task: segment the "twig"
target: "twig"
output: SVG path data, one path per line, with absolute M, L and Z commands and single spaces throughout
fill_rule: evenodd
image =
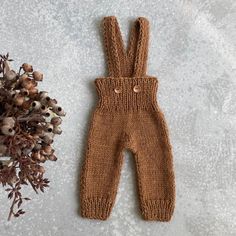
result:
M 8 221 L 10 221 L 11 217 L 14 213 L 13 209 L 14 211 L 14 207 L 16 202 L 17 196 L 15 191 L 14 193 L 14 198 L 12 204 L 10 208 L 10 211 L 8 217 Z

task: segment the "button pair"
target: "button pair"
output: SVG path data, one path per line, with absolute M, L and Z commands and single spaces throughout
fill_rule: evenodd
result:
M 136 93 L 140 92 L 141 90 L 141 86 L 140 85 L 136 85 L 133 87 L 133 91 Z M 122 89 L 118 87 L 117 86 L 114 90 L 116 94 L 117 92 L 117 94 L 122 92 Z

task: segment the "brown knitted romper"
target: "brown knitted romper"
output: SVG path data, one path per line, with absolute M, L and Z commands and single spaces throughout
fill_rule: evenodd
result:
M 141 213 L 145 220 L 169 221 L 173 213 L 175 205 L 175 178 L 173 168 L 172 150 L 168 135 L 168 131 L 164 117 L 157 103 L 156 97 L 158 82 L 156 77 L 146 75 L 147 60 L 148 54 L 149 24 L 147 19 L 143 17 L 139 17 L 134 23 L 131 33 L 127 52 L 125 51 L 121 34 L 117 20 L 115 16 L 104 17 L 103 26 L 105 49 L 107 55 L 109 76 L 95 79 L 95 83 L 99 97 L 99 101 L 93 113 L 89 130 L 85 160 L 83 164 L 81 174 L 80 199 L 81 215 L 88 218 L 106 220 L 110 214 L 116 197 L 123 159 L 123 153 L 124 149 L 128 149 L 132 151 L 135 160 Z

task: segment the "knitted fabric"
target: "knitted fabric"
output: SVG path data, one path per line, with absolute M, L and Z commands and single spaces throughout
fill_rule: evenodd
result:
M 175 205 L 175 178 L 173 168 L 172 148 L 169 139 L 167 126 L 163 114 L 158 105 L 156 98 L 158 83 L 157 77 L 146 76 L 149 33 L 149 23 L 147 19 L 143 17 L 137 18 L 132 28 L 127 51 L 125 51 L 121 34 L 117 20 L 115 16 L 108 16 L 103 19 L 103 28 L 105 49 L 108 66 L 109 76 L 95 79 L 95 83 L 99 97 L 99 101 L 96 106 L 92 114 L 89 130 L 85 159 L 82 166 L 80 182 L 80 201 L 81 215 L 88 218 L 105 220 L 110 216 L 116 197 L 123 160 L 123 153 L 124 149 L 129 149 L 133 154 L 136 166 L 139 198 L 141 214 L 145 220 L 169 221 L 172 217 Z

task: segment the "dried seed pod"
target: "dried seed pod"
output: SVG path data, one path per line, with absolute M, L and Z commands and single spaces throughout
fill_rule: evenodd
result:
M 11 90 L 13 91 L 9 91 L 9 96 L 13 98 L 14 98 L 16 94 L 17 94 L 19 93 L 15 90 Z
M 41 162 L 43 162 L 47 159 L 38 151 L 33 153 L 32 154 L 31 156 L 33 160 Z
M 48 96 L 44 96 L 46 97 L 41 98 L 41 100 L 40 100 L 42 104 L 48 105 L 49 101 L 50 103 L 51 98 Z
M 28 96 L 29 94 L 29 90 L 28 90 L 24 88 L 20 90 L 20 94 L 24 96 Z
M 33 101 L 31 105 L 33 109 L 38 110 L 41 108 L 41 103 L 38 101 Z
M 54 106 L 53 109 L 53 113 L 54 111 L 57 115 L 61 116 L 65 116 L 66 113 L 64 111 L 60 106 Z
M 42 137 L 43 141 L 47 144 L 51 144 L 53 141 L 53 136 L 51 134 L 53 133 L 44 133 L 44 136 Z
M 15 133 L 14 129 L 10 126 L 8 125 L 3 125 L 1 128 L 1 132 L 5 135 L 9 136 L 13 136 Z
M 42 166 L 38 166 L 38 171 L 41 173 L 45 173 L 45 168 Z
M 42 152 L 43 155 L 49 155 L 53 153 L 54 151 L 50 145 L 47 145 L 43 147 Z
M 45 131 L 51 133 L 52 132 L 54 128 L 52 124 L 51 123 L 47 123 L 45 127 Z
M 53 131 L 54 134 L 59 134 L 59 136 L 62 132 L 61 128 L 58 126 L 54 126 Z
M 36 144 L 34 148 L 34 150 L 41 150 L 42 146 L 41 144 Z
M 2 124 L 4 125 L 8 125 L 12 127 L 14 127 L 15 123 L 15 119 L 12 117 L 6 117 L 2 120 Z
M 46 157 L 43 155 L 41 155 L 40 158 L 40 162 L 45 162 L 46 161 Z
M 25 97 L 23 96 L 17 91 L 13 94 L 12 93 L 12 97 L 13 101 L 15 101 L 17 97 Z
M 32 89 L 34 86 L 34 85 L 31 80 L 26 80 L 22 82 L 21 85 L 22 87 L 28 90 Z
M 39 138 L 40 138 L 38 134 L 33 134 L 32 137 L 33 137 L 35 141 L 39 140 Z
M 0 144 L 0 154 L 1 156 L 6 154 L 7 150 L 7 146 L 3 144 Z
M 36 135 L 38 135 L 41 139 L 45 134 L 45 133 L 42 127 L 41 126 L 37 126 L 39 127 L 36 127 Z
M 62 119 L 59 117 L 53 117 L 51 120 L 51 124 L 54 124 L 52 125 L 57 126 L 61 124 L 62 123 Z
M 42 100 L 43 98 L 48 96 L 48 92 L 44 91 L 41 91 L 39 94 L 39 96 Z
M 32 87 L 31 89 L 30 87 L 29 94 L 30 96 L 35 95 L 38 93 L 38 89 L 36 87 Z
M 32 159 L 36 160 L 40 160 L 40 156 L 41 156 L 40 152 L 33 152 L 31 156 Z
M 42 114 L 47 117 L 50 117 L 51 113 L 50 109 L 49 108 L 45 108 L 47 109 L 42 110 Z
M 12 184 L 11 185 L 17 182 L 18 179 L 16 175 L 12 176 L 8 179 L 8 184 Z
M 43 79 L 43 74 L 42 73 L 38 71 L 34 71 L 33 74 L 33 78 L 37 81 L 42 81 Z
M 46 105 L 42 104 L 40 100 L 41 106 L 41 111 L 43 112 L 47 110 L 48 108 L 47 109 Z
M 20 76 L 19 81 L 20 83 L 24 83 L 22 82 L 26 81 L 30 79 L 27 74 L 24 74 Z
M 18 106 L 20 106 L 24 103 L 25 99 L 23 96 L 18 96 L 13 100 L 15 101 L 15 105 Z
M 13 70 L 11 70 L 9 71 L 4 74 L 4 78 L 7 80 L 12 81 L 16 79 L 17 75 L 15 71 Z
M 53 154 L 49 156 L 48 159 L 48 160 L 52 161 L 56 161 L 57 159 L 57 157 Z
M 34 87 L 35 87 L 39 84 L 34 80 L 31 80 L 31 82 L 33 86 Z
M 51 119 L 51 117 L 52 117 L 54 113 L 50 110 L 49 111 L 49 116 L 43 116 L 45 117 L 45 121 L 46 123 L 50 123 Z
M 28 64 L 29 63 L 24 63 L 22 66 L 23 70 L 26 72 L 33 72 L 33 68 L 32 65 Z
M 31 106 L 31 101 L 25 101 L 22 105 L 22 107 L 21 105 L 22 109 L 27 110 L 29 110 Z
M 57 103 L 56 99 L 50 99 L 48 102 L 48 106 L 53 107 L 57 105 Z

